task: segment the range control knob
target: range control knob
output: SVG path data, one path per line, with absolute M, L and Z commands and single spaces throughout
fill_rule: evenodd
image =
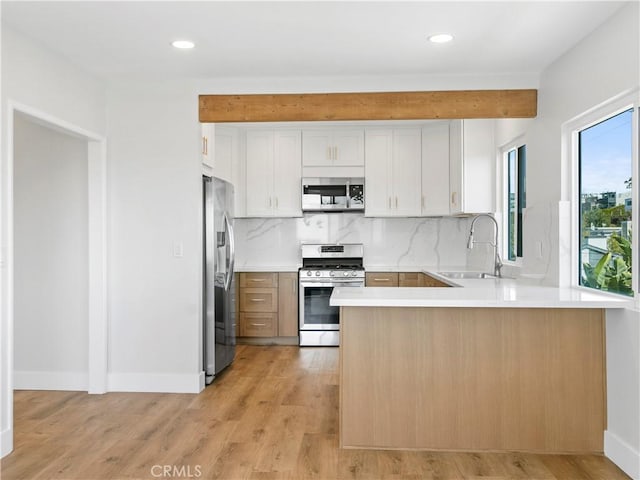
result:
M 344 273 L 343 271 L 343 274 L 345 277 L 349 275 L 349 272 L 345 271 Z
M 333 271 L 331 271 L 330 274 L 331 277 L 334 277 L 335 276 L 335 272 Z
M 312 274 L 312 272 L 311 271 L 307 271 L 306 274 L 307 276 L 311 276 Z
M 320 271 L 316 271 L 315 274 L 316 277 L 318 277 L 322 274 L 321 273 Z
M 351 274 L 352 277 L 355 277 L 356 276 L 356 272 L 354 271 L 352 271 Z

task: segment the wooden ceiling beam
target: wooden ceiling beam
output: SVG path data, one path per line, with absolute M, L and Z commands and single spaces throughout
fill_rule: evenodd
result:
M 401 92 L 276 94 L 199 95 L 199 121 L 205 123 L 248 122 L 325 121 L 360 120 L 398 120 L 488 118 L 534 118 L 537 114 L 537 89 L 520 89 L 516 90 L 468 90 Z

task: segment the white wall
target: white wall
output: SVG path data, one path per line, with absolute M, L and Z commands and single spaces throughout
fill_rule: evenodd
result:
M 14 122 L 14 387 L 20 389 L 87 390 L 88 354 L 88 154 L 86 140 L 66 135 L 36 124 L 18 113 Z
M 538 98 L 538 117 L 528 134 L 527 210 L 528 221 L 524 225 L 524 242 L 525 267 L 528 271 L 545 273 L 549 284 L 566 284 L 567 279 L 560 275 L 559 266 L 568 264 L 568 259 L 561 256 L 567 253 L 560 251 L 559 214 L 558 201 L 569 201 L 569 192 L 562 191 L 561 130 L 563 123 L 626 91 L 638 86 L 640 75 L 640 65 L 638 3 L 634 2 L 620 11 L 571 50 L 547 68 L 541 76 Z M 541 259 L 536 253 L 536 242 L 541 242 L 543 254 Z
M 605 454 L 614 461 L 628 474 L 635 479 L 640 479 L 640 316 L 640 312 L 632 310 L 611 310 L 607 312 L 606 331 L 607 369 L 607 430 L 605 434 Z
M 201 165 L 197 94 L 187 86 L 175 85 L 160 86 L 145 82 L 114 85 L 108 91 L 108 149 L 109 255 L 109 346 L 109 389 L 117 390 L 198 391 L 198 376 L 201 370 L 200 341 L 200 215 Z M 183 244 L 183 258 L 172 256 L 175 243 Z
M 0 188 L 2 193 L 0 214 L 1 222 L 0 251 L 2 255 L 2 274 L 0 278 L 2 335 L 0 341 L 0 393 L 1 420 L 0 454 L 4 455 L 12 449 L 12 386 L 9 373 L 12 367 L 11 339 L 13 334 L 10 320 L 12 313 L 10 282 L 12 269 L 10 254 L 12 246 L 12 168 L 8 160 L 11 131 L 8 131 L 8 100 L 19 103 L 98 134 L 105 133 L 105 96 L 104 85 L 98 80 L 80 70 L 70 63 L 20 34 L 2 24 L 1 39 L 1 64 L 2 78 L 0 103 L 2 107 L 0 124 L 2 125 L 1 140 Z
M 524 267 L 526 271 L 544 273 L 548 284 L 564 284 L 568 281 L 562 272 L 569 269 L 571 252 L 561 240 L 572 233 L 567 231 L 567 210 L 558 202 L 570 200 L 569 193 L 562 184 L 561 131 L 563 123 L 622 93 L 638 87 L 640 78 L 639 4 L 635 2 L 621 10 L 543 72 L 539 89 L 538 117 L 528 132 L 527 158 L 527 215 L 524 225 Z M 607 388 L 608 424 L 605 439 L 605 454 L 635 478 L 640 478 L 640 353 L 640 312 L 632 310 L 607 313 Z M 542 259 L 537 257 L 536 242 L 541 242 L 543 249 Z
M 106 124 L 105 109 L 105 84 L 61 57 L 47 50 L 45 46 L 39 44 L 3 24 L 2 29 L 2 81 L 3 101 L 10 100 L 36 108 L 53 116 L 96 133 L 104 133 Z

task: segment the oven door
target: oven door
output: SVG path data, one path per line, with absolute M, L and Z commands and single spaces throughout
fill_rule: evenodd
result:
M 358 280 L 330 281 L 326 282 L 318 281 L 309 281 L 301 280 L 299 292 L 299 311 L 300 315 L 299 322 L 301 331 L 308 330 L 314 331 L 323 330 L 339 330 L 339 307 L 332 306 L 328 303 L 334 287 L 360 287 L 364 286 L 364 281 L 360 279 Z

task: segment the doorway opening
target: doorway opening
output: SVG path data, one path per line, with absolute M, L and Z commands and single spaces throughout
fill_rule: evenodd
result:
M 5 456 L 13 450 L 13 390 L 23 388 L 81 390 L 91 393 L 107 392 L 106 231 L 106 141 L 104 137 L 38 110 L 9 100 L 7 104 L 7 150 L 1 178 L 2 210 L 2 253 L 0 286 L 1 300 L 0 376 L 1 414 L 0 456 Z
M 16 111 L 14 118 L 14 384 L 14 390 L 88 390 L 88 142 L 86 138 L 68 134 L 33 121 L 28 116 Z

